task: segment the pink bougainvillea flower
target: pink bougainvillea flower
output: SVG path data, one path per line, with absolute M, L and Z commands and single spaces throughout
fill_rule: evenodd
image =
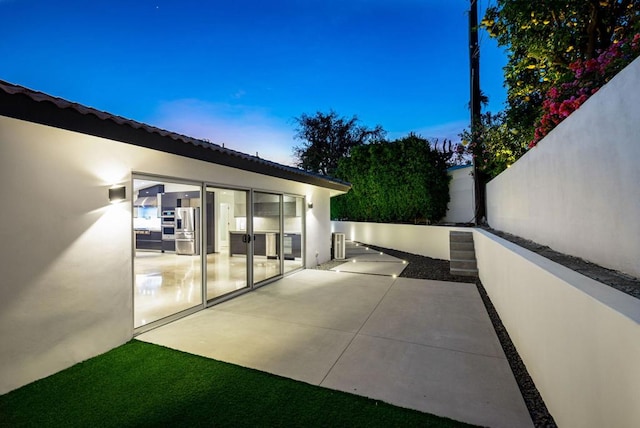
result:
M 549 89 L 546 94 L 547 98 L 542 102 L 542 114 L 534 131 L 534 138 L 529 144 L 529 148 L 533 147 L 543 138 L 558 124 L 581 106 L 590 96 L 594 94 L 617 73 L 640 54 L 640 33 L 636 33 L 631 40 L 625 39 L 613 44 L 607 49 L 598 53 L 597 57 L 582 61 L 578 59 L 567 66 L 574 73 L 574 80 Z

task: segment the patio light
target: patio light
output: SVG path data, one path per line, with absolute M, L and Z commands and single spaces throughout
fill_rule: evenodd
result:
M 126 190 L 125 186 L 115 186 L 110 188 L 109 187 L 108 194 L 110 203 L 116 203 L 124 201 L 126 198 Z

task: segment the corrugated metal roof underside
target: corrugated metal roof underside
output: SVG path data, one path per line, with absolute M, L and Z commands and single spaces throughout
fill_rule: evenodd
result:
M 148 148 L 276 177 L 315 185 L 343 192 L 350 190 L 350 184 L 336 179 L 312 173 L 223 147 L 219 145 L 165 130 L 46 94 L 0 80 L 0 114 L 14 118 L 114 140 Z

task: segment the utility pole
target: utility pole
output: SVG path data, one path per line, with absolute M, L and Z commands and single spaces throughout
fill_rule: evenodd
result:
M 470 70 L 470 102 L 472 147 L 475 205 L 475 224 L 479 225 L 486 216 L 486 212 L 484 190 L 484 181 L 482 172 L 478 169 L 476 159 L 480 159 L 482 154 L 482 148 L 479 144 L 478 138 L 480 130 L 481 110 L 480 75 L 480 51 L 478 39 L 478 7 L 477 0 L 470 0 L 469 25 L 469 48 Z

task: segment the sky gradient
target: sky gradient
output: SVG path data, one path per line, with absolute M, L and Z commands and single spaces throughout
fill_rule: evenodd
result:
M 343 116 L 357 115 L 365 126 L 382 125 L 392 139 L 414 132 L 429 138 L 455 138 L 469 123 L 468 0 L 376 0 L 166 1 L 102 2 L 80 1 L 0 0 L 0 16 L 4 17 L 0 32 L 0 79 L 175 132 L 209 140 L 243 152 L 291 165 L 293 147 L 300 143 L 294 139 L 295 117 L 331 109 Z M 502 71 L 507 57 L 485 33 L 481 32 L 481 88 L 490 98 L 489 111 L 500 111 L 505 98 Z M 480 1 L 480 16 L 489 1 Z

